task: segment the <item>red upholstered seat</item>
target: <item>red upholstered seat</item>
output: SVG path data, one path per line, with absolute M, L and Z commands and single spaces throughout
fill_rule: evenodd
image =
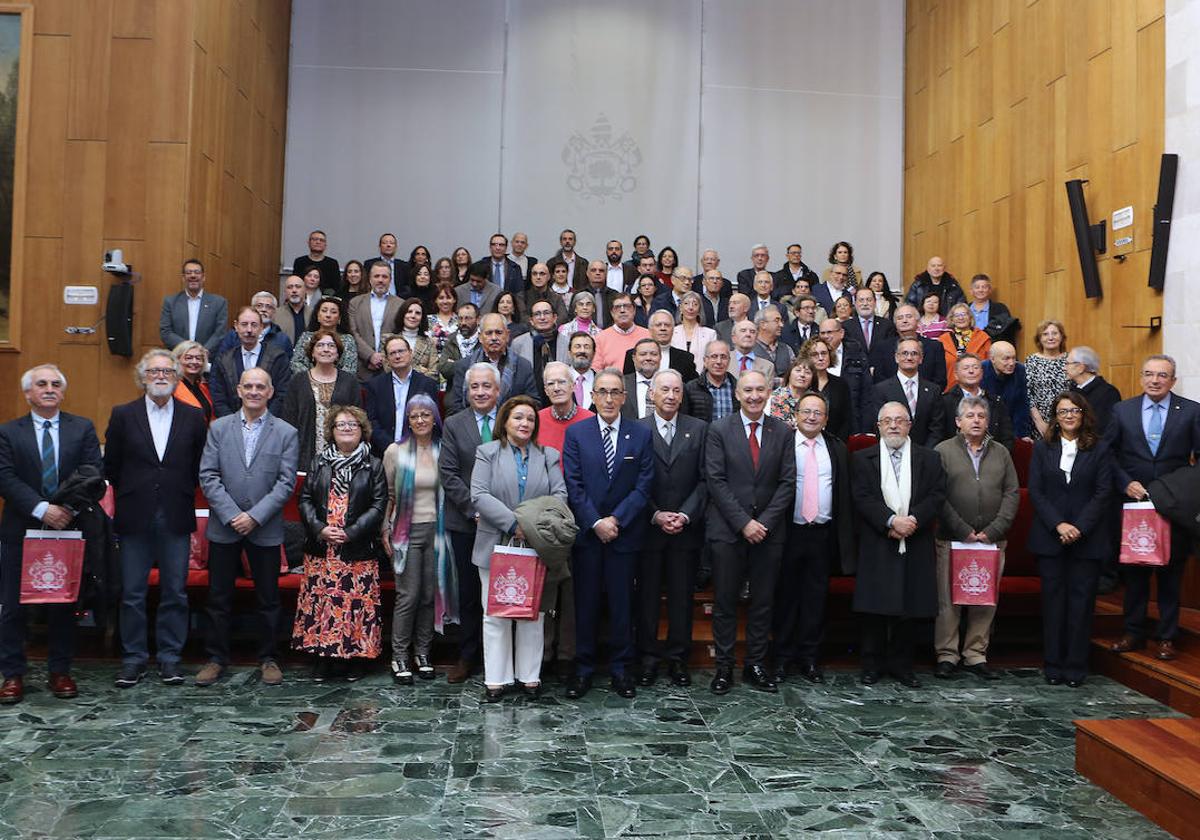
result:
M 869 434 L 855 434 L 850 436 L 847 444 L 849 452 L 852 452 L 868 448 L 874 445 L 878 442 L 878 436 Z

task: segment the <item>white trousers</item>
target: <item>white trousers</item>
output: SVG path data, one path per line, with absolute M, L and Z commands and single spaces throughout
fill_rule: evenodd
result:
M 540 613 L 536 621 L 494 618 L 487 615 L 487 607 L 489 583 L 489 569 L 479 568 L 484 613 L 482 626 L 485 685 L 496 687 L 512 684 L 514 680 L 525 684 L 539 683 L 544 643 L 544 614 Z

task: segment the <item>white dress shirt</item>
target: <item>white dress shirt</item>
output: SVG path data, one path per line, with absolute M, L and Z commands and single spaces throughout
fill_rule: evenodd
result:
M 407 399 L 411 381 L 411 368 L 406 376 L 402 381 L 393 371 L 392 376 L 392 384 L 395 403 L 395 422 L 394 441 L 399 441 L 403 433 L 405 420 Z
M 652 380 L 644 377 L 639 372 L 636 376 L 636 414 L 639 419 L 648 416 L 645 406 L 647 405 L 646 397 L 650 390 Z M 653 412 L 653 406 L 651 405 L 650 411 Z
M 260 340 L 251 350 L 247 350 L 243 345 L 238 345 L 242 355 L 243 365 L 243 370 L 248 370 L 258 366 L 258 360 L 261 354 L 262 345 Z
M 389 295 L 386 293 L 381 296 L 372 292 L 369 299 L 371 312 L 371 316 L 374 333 L 374 340 L 373 345 L 375 350 L 379 352 L 385 313 Z
M 622 264 L 618 263 L 615 267 L 610 263 L 607 268 L 606 281 L 606 285 L 610 288 L 619 293 L 624 291 L 624 272 Z
M 751 431 L 750 424 L 753 422 L 758 424 L 754 432 L 756 438 L 761 448 L 763 424 L 765 419 L 765 414 L 761 416 L 756 420 L 752 420 L 746 415 L 744 411 L 739 411 L 739 413 L 747 440 L 749 442 Z
M 203 289 L 193 297 L 189 293 L 186 300 L 188 311 L 188 330 L 187 335 L 190 340 L 196 340 L 196 333 L 198 326 L 198 319 L 201 307 L 201 302 Z
M 814 521 L 810 523 L 801 515 L 805 474 L 805 469 L 808 453 L 808 439 L 798 431 L 795 437 L 796 485 L 793 521 L 798 524 L 822 524 L 830 521 L 832 517 L 833 493 L 832 485 L 833 479 L 831 458 L 823 435 L 817 435 L 815 439 L 819 478 L 818 501 L 818 513 Z
M 173 417 L 173 410 L 174 398 L 168 398 L 165 404 L 160 407 L 147 395 L 145 401 L 150 430 L 157 455 L 160 462 L 164 459 Z

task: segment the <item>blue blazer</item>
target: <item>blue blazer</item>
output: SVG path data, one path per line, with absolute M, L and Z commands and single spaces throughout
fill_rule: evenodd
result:
M 395 395 L 390 370 L 385 370 L 366 381 L 363 387 L 365 395 L 365 409 L 372 426 L 371 447 L 376 456 L 382 458 L 384 451 L 395 439 Z M 416 394 L 426 394 L 436 403 L 438 399 L 438 385 L 432 378 L 412 369 L 407 397 L 410 401 Z
M 567 427 L 563 448 L 563 462 L 569 503 L 580 529 L 576 545 L 581 548 L 597 549 L 604 545 L 591 528 L 597 520 L 611 515 L 617 518 L 620 528 L 618 538 L 607 545 L 616 551 L 633 552 L 638 550 L 648 521 L 645 512 L 650 500 L 654 476 L 654 452 L 651 430 L 645 425 L 626 418 L 621 419 L 615 455 L 614 474 L 611 481 L 608 477 L 598 416 Z
M 1104 439 L 1114 457 L 1113 477 L 1116 494 L 1125 497 L 1125 489 L 1131 481 L 1138 481 L 1146 486 L 1152 481 L 1188 464 L 1193 453 L 1200 452 L 1200 404 L 1171 393 L 1157 454 L 1152 454 L 1146 441 L 1142 423 L 1141 410 L 1143 394 L 1121 401 L 1112 410 Z

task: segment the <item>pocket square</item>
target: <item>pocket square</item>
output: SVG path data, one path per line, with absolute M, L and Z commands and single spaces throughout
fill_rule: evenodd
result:
M 634 458 L 636 457 L 627 455 L 623 457 L 624 462 L 625 461 L 632 461 L 636 459 Z

